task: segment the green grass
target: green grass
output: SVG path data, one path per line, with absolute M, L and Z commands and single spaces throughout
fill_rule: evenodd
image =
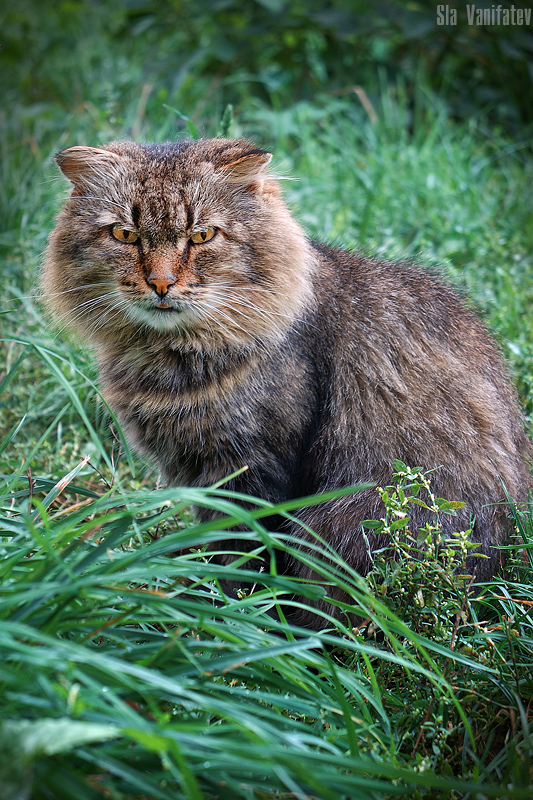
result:
M 90 352 L 48 326 L 35 295 L 35 280 L 47 236 L 66 189 L 53 164 L 52 153 L 72 143 L 96 144 L 122 135 L 159 141 L 189 132 L 217 133 L 224 108 L 220 101 L 192 100 L 193 73 L 180 93 L 143 96 L 125 51 L 109 52 L 104 63 L 97 41 L 66 56 L 66 69 L 78 59 L 70 100 L 67 73 L 53 82 L 58 50 L 39 72 L 40 95 L 15 114 L 2 113 L 0 205 L 4 227 L 0 235 L 2 281 L 0 399 L 1 540 L 0 639 L 1 658 L 0 797 L 38 800 L 182 798 L 409 798 L 528 798 L 531 794 L 533 742 L 530 731 L 533 694 L 533 517 L 517 510 L 518 533 L 506 574 L 473 598 L 445 571 L 432 599 L 406 556 L 394 578 L 383 568 L 365 582 L 336 558 L 319 567 L 324 581 L 346 586 L 366 626 L 353 629 L 346 618 L 318 635 L 282 624 L 270 612 L 317 599 L 323 587 L 302 585 L 275 572 L 275 553 L 288 550 L 303 559 L 295 541 L 267 532 L 260 521 L 270 511 L 258 501 L 247 512 L 222 488 L 157 490 L 154 467 L 131 454 L 97 388 L 97 376 Z M 246 135 L 275 152 L 274 168 L 299 219 L 313 236 L 392 258 L 407 257 L 442 268 L 472 299 L 501 342 L 532 429 L 533 393 L 533 160 L 525 145 L 485 128 L 482 118 L 465 123 L 452 122 L 436 99 L 421 89 L 412 105 L 400 84 L 383 90 L 372 121 L 355 95 L 330 96 L 275 109 L 250 98 L 224 121 L 230 135 Z M 246 557 L 232 567 L 215 566 L 205 554 L 205 544 L 218 541 L 236 520 L 247 528 L 237 537 L 258 542 L 255 555 L 264 562 L 261 575 L 247 569 Z M 190 511 L 191 503 L 210 505 L 224 514 L 218 523 L 199 525 Z M 226 597 L 223 579 L 239 578 L 242 597 Z M 517 552 L 525 542 L 525 561 Z

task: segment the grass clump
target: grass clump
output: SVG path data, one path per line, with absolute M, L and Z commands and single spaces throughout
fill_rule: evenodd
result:
M 52 798 L 144 797 L 225 798 L 273 797 L 367 798 L 451 796 L 528 797 L 527 742 L 519 723 L 513 739 L 494 748 L 480 752 L 470 711 L 484 701 L 487 714 L 496 700 L 510 714 L 526 706 L 533 686 L 520 673 L 532 643 L 530 626 L 520 645 L 504 637 L 517 623 L 501 627 L 499 655 L 512 643 L 511 675 L 522 684 L 511 700 L 499 686 L 501 672 L 495 650 L 481 657 L 481 642 L 492 641 L 470 609 L 475 602 L 466 595 L 450 637 L 423 635 L 400 616 L 390 579 L 386 591 L 376 591 L 386 563 L 378 564 L 369 585 L 317 542 L 313 555 L 300 553 L 297 540 L 265 530 L 260 519 L 272 513 L 289 514 L 298 501 L 273 508 L 258 501 L 247 511 L 225 490 L 165 489 L 157 492 L 109 490 L 96 496 L 75 484 L 76 469 L 53 487 L 20 481 L 3 494 L 0 614 L 0 647 L 4 656 L 1 779 L 13 797 Z M 353 604 L 345 610 L 366 620 L 366 636 L 346 619 L 317 635 L 282 622 L 290 607 L 314 601 L 325 589 L 276 574 L 275 555 L 281 551 L 313 562 L 325 582 L 347 588 Z M 237 522 L 249 529 L 231 536 L 243 541 L 243 554 L 232 566 L 220 567 L 205 551 L 206 543 L 218 541 Z M 451 565 L 447 557 L 433 591 L 442 598 L 439 616 L 454 608 L 450 595 Z M 182 518 L 190 503 L 217 509 L 221 519 L 200 524 Z M 245 589 L 237 599 L 224 593 L 223 581 L 237 579 Z M 247 568 L 252 557 L 265 565 L 261 575 Z M 412 552 L 397 564 L 403 575 Z M 251 538 L 257 544 L 250 554 L 244 553 Z M 439 561 L 437 552 L 423 562 Z

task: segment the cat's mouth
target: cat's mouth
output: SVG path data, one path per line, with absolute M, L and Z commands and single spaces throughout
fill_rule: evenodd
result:
M 150 310 L 154 310 L 159 311 L 166 313 L 172 312 L 179 313 L 183 313 L 189 311 L 188 307 L 180 303 L 173 301 L 168 301 L 164 299 L 160 299 L 153 305 L 152 305 Z
M 172 300 L 168 302 L 164 299 L 158 299 L 157 302 L 152 301 L 148 304 L 144 303 L 140 304 L 131 304 L 128 308 L 128 315 L 133 321 L 161 331 L 169 331 L 178 328 L 189 328 L 195 321 L 196 315 L 190 307 Z

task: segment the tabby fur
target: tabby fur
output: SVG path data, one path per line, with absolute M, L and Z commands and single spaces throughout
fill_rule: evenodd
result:
M 361 482 L 389 483 L 394 458 L 435 471 L 432 484 L 437 495 L 467 503 L 457 517 L 443 517 L 444 533 L 467 528 L 474 518 L 473 538 L 488 558 L 471 560 L 478 580 L 492 577 L 503 554 L 492 546 L 504 543 L 510 528 L 501 481 L 513 499 L 524 502 L 530 483 L 530 446 L 504 364 L 485 328 L 450 287 L 437 278 L 406 263 L 386 263 L 308 240 L 288 210 L 277 182 L 266 169 L 271 155 L 244 140 L 209 139 L 156 145 L 115 142 L 100 148 L 72 147 L 57 155 L 57 164 L 74 186 L 51 236 L 42 274 L 42 293 L 56 317 L 95 347 L 104 394 L 134 446 L 154 459 L 166 483 L 208 486 L 246 465 L 248 469 L 233 480 L 229 487 L 275 502 Z M 372 565 L 360 524 L 362 519 L 380 517 L 384 509 L 374 489 L 301 510 L 299 518 L 326 539 L 355 569 L 365 574 Z M 304 578 L 313 574 L 297 562 L 284 566 Z M 427 513 L 417 506 L 413 525 L 423 525 Z M 304 543 L 308 535 L 295 523 L 292 527 Z M 379 536 L 372 536 L 372 549 L 386 544 Z M 310 614 L 301 621 L 312 626 L 319 624 Z

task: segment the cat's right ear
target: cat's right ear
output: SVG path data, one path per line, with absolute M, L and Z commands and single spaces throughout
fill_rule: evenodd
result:
M 223 175 L 227 183 L 243 186 L 249 186 L 256 183 L 266 177 L 266 169 L 272 158 L 272 154 L 258 149 L 254 149 L 249 152 L 239 156 L 228 163 L 221 164 L 217 168 L 217 172 Z
M 83 188 L 104 182 L 109 182 L 109 178 L 116 172 L 121 159 L 119 155 L 108 150 L 84 146 L 73 146 L 57 154 L 55 160 L 58 166 L 67 179 L 78 188 Z

